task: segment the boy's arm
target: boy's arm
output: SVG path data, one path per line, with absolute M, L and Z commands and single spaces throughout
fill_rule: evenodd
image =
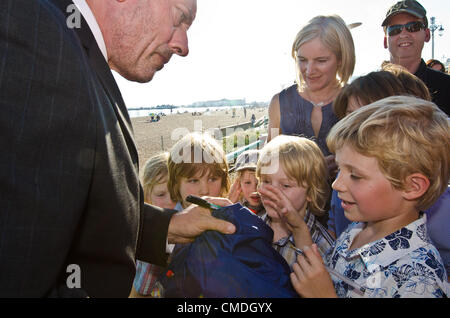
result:
M 307 246 L 311 246 L 313 243 L 309 229 L 305 222 L 302 219 L 301 225 L 293 229 L 292 233 L 296 247 L 302 249 Z

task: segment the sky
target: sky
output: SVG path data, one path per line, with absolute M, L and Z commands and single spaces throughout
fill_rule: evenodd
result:
M 362 25 L 352 30 L 356 53 L 356 64 L 353 76 L 360 76 L 380 68 L 382 60 L 389 60 L 389 51 L 382 46 L 384 35 L 381 24 L 389 8 L 396 0 L 250 0 L 197 0 L 198 7 L 196 19 L 188 32 L 190 53 L 187 57 L 173 56 L 171 60 L 149 83 L 141 84 L 128 81 L 115 72 L 114 74 L 128 108 L 139 107 L 149 107 L 164 104 L 183 106 L 198 101 L 229 99 L 245 99 L 249 103 L 253 101 L 269 102 L 273 95 L 295 82 L 295 65 L 291 55 L 291 46 L 297 32 L 315 16 L 337 14 L 341 16 L 347 24 L 361 21 Z M 450 0 L 421 0 L 420 3 L 426 8 L 428 18 L 436 16 L 436 24 L 441 24 L 445 29 L 442 36 L 435 32 L 435 58 L 445 62 L 450 56 Z M 432 57 L 432 40 L 423 47 L 422 56 L 426 61 Z

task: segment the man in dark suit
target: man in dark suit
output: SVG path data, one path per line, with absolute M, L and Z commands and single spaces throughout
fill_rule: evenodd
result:
M 74 5 L 70 0 L 2 0 L 0 6 L 0 297 L 30 297 L 53 296 L 128 297 L 134 276 L 136 258 L 160 265 L 166 264 L 166 243 L 187 242 L 208 228 L 230 234 L 235 231 L 233 225 L 214 218 L 204 209 L 192 207 L 180 213 L 163 210 L 144 204 L 142 188 L 138 178 L 138 157 L 128 112 L 110 69 L 114 69 L 129 80 L 147 82 L 167 63 L 173 54 L 188 55 L 187 30 L 196 14 L 196 0 L 113 0 L 109 1 L 73 0 L 82 14 L 74 28 L 69 27 Z

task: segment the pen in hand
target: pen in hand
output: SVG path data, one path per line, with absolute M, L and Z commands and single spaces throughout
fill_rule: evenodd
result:
M 325 265 L 324 265 L 328 272 L 332 275 L 346 283 L 348 285 L 352 287 L 354 292 L 361 296 L 363 296 L 366 290 L 366 288 L 361 286 L 333 269 Z M 300 255 L 305 256 L 302 250 L 299 249 L 291 245 L 288 246 L 293 249 L 296 253 L 298 255 Z
M 221 207 L 217 205 L 211 203 L 206 200 L 201 198 L 197 196 L 192 195 L 188 195 L 186 198 L 186 201 L 190 202 L 204 208 L 212 210 L 220 209 Z

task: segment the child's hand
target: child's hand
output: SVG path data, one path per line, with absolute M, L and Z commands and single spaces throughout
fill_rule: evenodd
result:
M 303 251 L 305 256 L 298 255 L 297 261 L 293 266 L 294 273 L 293 271 L 290 276 L 294 288 L 300 296 L 307 298 L 326 298 L 337 297 L 332 280 L 324 264 L 319 252 L 316 244 L 312 244 L 311 248 L 304 247 Z
M 240 178 L 237 178 L 234 182 L 230 189 L 229 196 L 228 194 L 228 198 L 231 202 L 235 203 L 239 201 L 239 197 L 241 193 L 241 191 Z
M 296 231 L 299 227 L 303 228 L 305 224 L 304 220 L 304 215 L 302 215 L 297 211 L 296 211 L 288 197 L 280 190 L 273 186 L 269 185 L 265 185 L 257 190 L 262 196 L 262 200 L 264 204 L 269 206 L 275 210 L 278 214 L 281 220 L 285 222 L 291 232 Z
M 262 196 L 263 204 L 269 206 L 277 212 L 280 218 L 286 225 L 289 231 L 292 233 L 294 240 L 296 246 L 309 246 L 313 243 L 309 229 L 304 220 L 304 213 L 296 210 L 287 196 L 279 189 L 270 185 L 265 185 L 258 190 Z

